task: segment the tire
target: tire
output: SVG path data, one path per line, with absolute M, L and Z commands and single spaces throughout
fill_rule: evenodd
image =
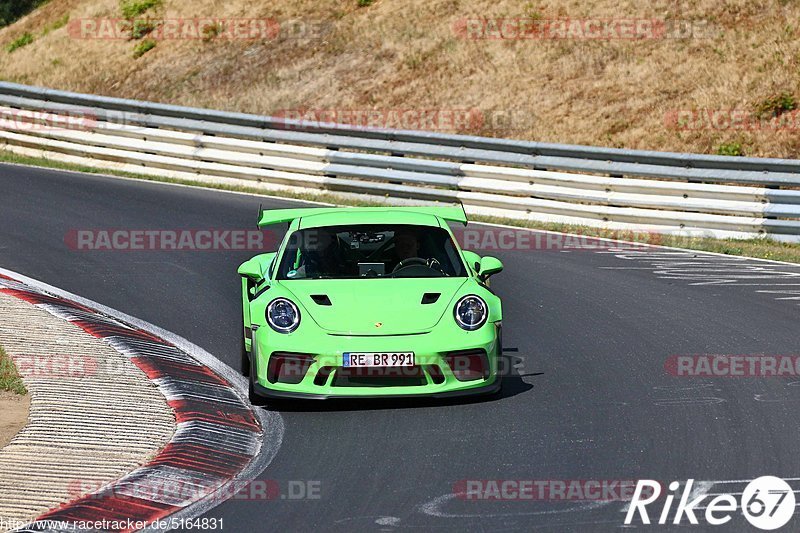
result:
M 240 372 L 244 377 L 249 377 L 251 369 L 250 356 L 246 349 L 245 334 L 245 313 L 243 308 L 241 315 L 240 340 L 241 344 L 240 365 Z M 248 280 L 247 283 L 247 291 L 249 292 L 252 281 Z M 240 291 L 240 298 L 244 297 L 243 296 Z
M 246 350 L 246 346 L 245 341 L 242 335 L 241 342 L 241 350 L 240 371 L 243 376 L 248 377 L 250 376 L 250 356 Z
M 497 398 L 501 398 L 503 393 L 504 381 L 503 376 L 498 376 L 497 379 L 499 383 L 499 385 L 497 389 L 492 396 L 497 399 Z
M 503 386 L 505 375 L 510 372 L 510 362 L 506 357 L 503 351 L 502 334 L 502 327 L 500 327 L 498 333 L 498 361 L 502 367 L 496 378 L 499 382 L 498 390 L 493 395 L 494 398 L 498 398 L 502 397 Z
M 256 393 L 254 385 L 254 381 L 257 377 L 257 373 L 255 367 L 255 361 L 253 361 L 248 363 L 248 394 L 250 403 L 255 406 L 262 406 L 266 404 L 266 399 Z
M 257 394 L 254 389 L 253 377 L 251 375 L 248 380 L 249 385 L 248 390 L 248 394 L 250 403 L 255 406 L 260 406 L 265 404 L 265 399 Z

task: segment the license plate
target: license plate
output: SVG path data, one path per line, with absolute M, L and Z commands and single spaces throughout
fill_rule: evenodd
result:
M 381 353 L 371 352 L 349 352 L 343 354 L 343 367 L 411 367 L 415 366 L 413 352 L 385 352 Z

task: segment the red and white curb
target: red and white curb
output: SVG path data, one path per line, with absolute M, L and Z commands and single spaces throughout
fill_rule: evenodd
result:
M 142 370 L 158 388 L 175 414 L 178 429 L 165 447 L 146 464 L 110 484 L 49 511 L 18 530 L 23 531 L 44 531 L 75 530 L 74 524 L 117 524 L 115 531 L 131 531 L 142 528 L 130 524 L 145 524 L 148 530 L 169 529 L 169 524 L 200 515 L 238 493 L 267 466 L 277 452 L 283 436 L 283 421 L 277 413 L 255 408 L 248 402 L 246 381 L 235 371 L 205 351 L 183 339 L 162 329 L 114 310 L 13 272 L 0 268 L 0 291 L 26 301 L 76 325 L 91 335 L 104 341 Z

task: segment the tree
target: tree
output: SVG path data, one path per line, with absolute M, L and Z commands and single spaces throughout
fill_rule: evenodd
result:
M 0 0 L 0 28 L 9 25 L 39 6 L 45 3 L 48 0 Z

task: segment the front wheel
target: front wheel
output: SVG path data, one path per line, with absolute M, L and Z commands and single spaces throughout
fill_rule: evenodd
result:
M 256 393 L 254 384 L 258 374 L 255 367 L 255 360 L 248 360 L 248 394 L 250 403 L 255 406 L 262 406 L 266 404 L 266 399 Z
M 498 380 L 499 384 L 496 390 L 493 395 L 496 399 L 502 397 L 503 393 L 504 380 L 502 375 L 498 375 L 496 379 Z
M 243 336 L 241 339 L 241 349 L 240 370 L 241 374 L 246 377 L 250 377 L 250 357 L 246 349 L 246 344 Z
M 498 398 L 502 396 L 502 392 L 504 379 L 507 375 L 510 375 L 511 369 L 511 361 L 505 355 L 503 350 L 502 333 L 502 326 L 498 326 L 497 337 L 497 341 L 498 345 L 497 349 L 498 353 L 498 374 L 496 378 L 499 381 L 499 385 L 494 395 L 494 396 Z
M 248 390 L 249 400 L 252 405 L 256 406 L 260 406 L 266 404 L 266 400 L 255 392 L 254 385 L 254 377 L 251 375 L 248 380 L 249 386 Z

